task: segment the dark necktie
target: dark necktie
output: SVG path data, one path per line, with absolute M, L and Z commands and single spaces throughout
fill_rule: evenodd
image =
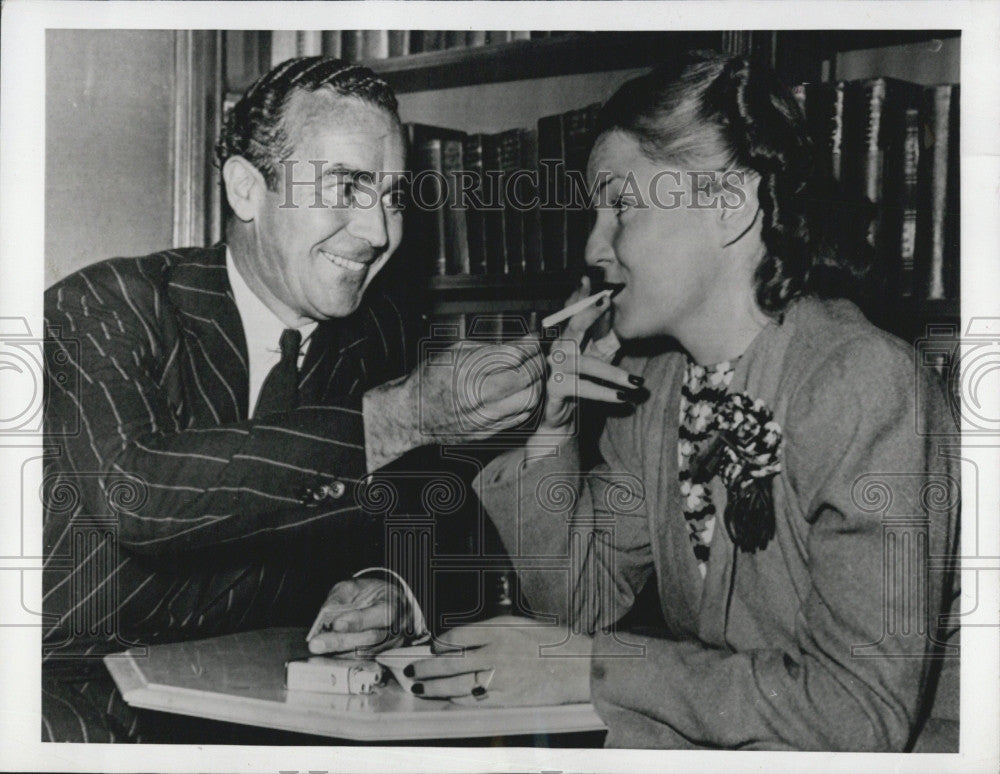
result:
M 285 329 L 281 335 L 280 340 L 281 358 L 268 374 L 261 388 L 254 413 L 255 418 L 270 413 L 293 410 L 299 406 L 298 381 L 298 357 L 302 334 L 297 329 Z

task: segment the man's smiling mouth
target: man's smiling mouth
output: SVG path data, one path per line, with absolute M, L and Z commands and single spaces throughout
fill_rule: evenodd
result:
M 350 259 L 325 251 L 320 251 L 323 256 L 336 266 L 349 271 L 358 272 L 364 271 L 369 264 Z

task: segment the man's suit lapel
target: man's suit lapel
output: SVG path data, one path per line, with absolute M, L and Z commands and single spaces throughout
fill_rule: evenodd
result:
M 177 311 L 183 339 L 176 355 L 187 360 L 176 365 L 191 375 L 187 393 L 191 399 L 190 412 L 200 421 L 223 423 L 247 419 L 249 387 L 247 344 L 243 327 L 228 278 L 225 259 L 226 247 L 221 243 L 201 251 L 188 251 L 169 269 L 167 291 L 170 302 Z
M 300 396 L 304 405 L 343 401 L 363 393 L 369 383 L 365 352 L 368 335 L 364 325 L 364 311 L 359 311 L 345 318 L 328 320 L 320 323 L 314 331 L 300 370 Z

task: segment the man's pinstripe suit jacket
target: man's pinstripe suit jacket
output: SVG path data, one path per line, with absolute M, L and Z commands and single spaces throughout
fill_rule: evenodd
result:
M 358 311 L 347 318 L 322 322 L 314 332 L 300 371 L 300 409 L 249 419 L 246 340 L 225 269 L 225 245 L 205 249 L 176 249 L 138 258 L 117 258 L 91 265 L 54 285 L 45 293 L 47 389 L 45 421 L 48 448 L 43 485 L 45 569 L 43 583 L 44 640 L 48 656 L 116 651 L 127 643 L 185 639 L 256 626 L 308 621 L 333 583 L 364 561 L 382 561 L 381 525 L 355 505 L 355 484 L 366 475 L 361 397 L 366 389 L 407 372 L 415 357 L 402 313 L 387 296 L 369 291 Z

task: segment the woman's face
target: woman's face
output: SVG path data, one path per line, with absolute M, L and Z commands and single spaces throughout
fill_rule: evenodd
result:
M 588 164 L 588 182 L 595 194 L 596 221 L 586 247 L 587 264 L 604 269 L 606 282 L 625 285 L 613 300 L 615 332 L 624 339 L 670 334 L 686 345 L 685 336 L 700 335 L 729 304 L 744 302 L 733 295 L 745 295 L 750 280 L 723 248 L 727 231 L 720 209 L 724 203 L 734 203 L 738 197 L 709 193 L 705 175 L 695 175 L 696 170 L 673 169 L 647 159 L 633 136 L 616 129 L 599 137 Z

